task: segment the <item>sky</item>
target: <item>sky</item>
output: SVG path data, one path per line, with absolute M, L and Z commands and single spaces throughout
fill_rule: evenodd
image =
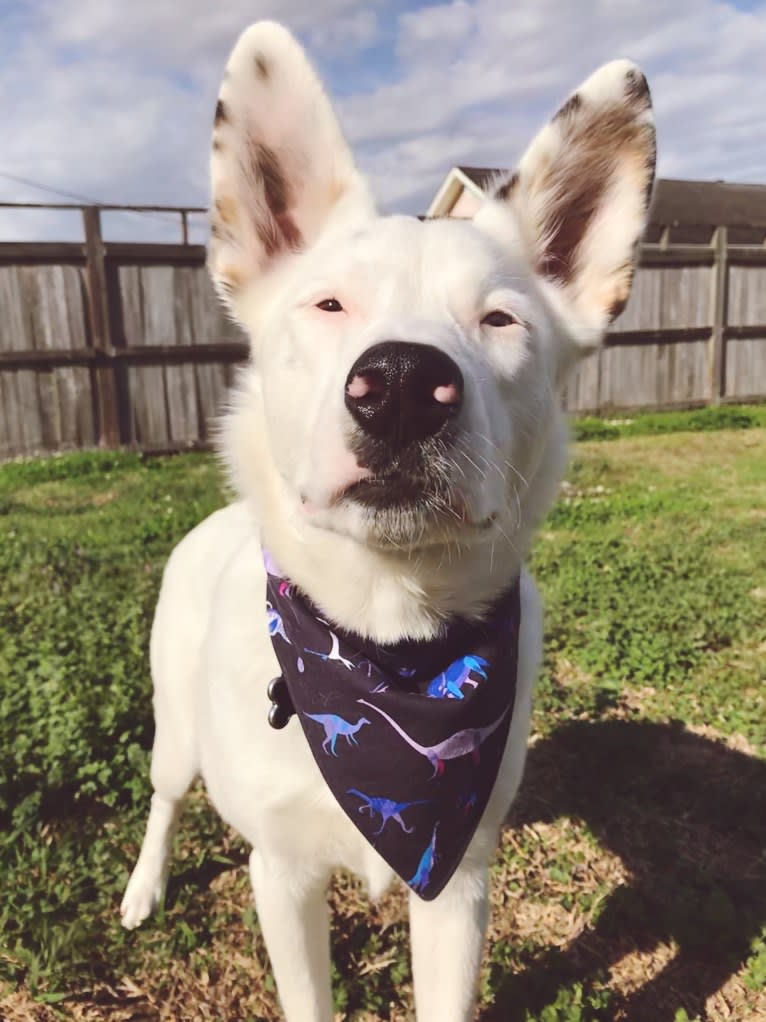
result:
M 30 181 L 94 201 L 205 206 L 211 117 L 226 57 L 241 30 L 259 18 L 274 18 L 288 25 L 305 44 L 333 96 L 341 124 L 384 212 L 423 213 L 451 165 L 513 167 L 536 131 L 574 87 L 601 63 L 619 57 L 633 58 L 647 73 L 656 106 L 660 176 L 766 183 L 766 0 L 451 0 L 445 4 L 399 0 L 0 0 L 0 201 L 66 201 L 65 197 L 33 187 Z M 0 240 L 67 239 L 81 236 L 76 215 L 57 213 L 7 213 L 0 210 Z M 156 215 L 105 217 L 105 233 L 114 239 L 176 240 L 178 225 Z M 204 221 L 200 217 L 193 235 L 203 241 Z

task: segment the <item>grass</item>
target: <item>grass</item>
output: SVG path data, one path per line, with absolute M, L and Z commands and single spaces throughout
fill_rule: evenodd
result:
M 533 567 L 546 596 L 547 641 L 527 776 L 495 862 L 490 935 L 482 973 L 480 1016 L 485 1022 L 756 1021 L 766 1016 L 766 656 L 766 436 L 761 409 L 744 409 L 715 432 L 700 426 L 699 413 L 616 424 L 618 436 L 578 443 L 567 486 L 536 543 Z M 219 823 L 199 789 L 189 801 L 163 914 L 129 935 L 118 926 L 117 905 L 139 845 L 149 791 L 148 760 L 152 731 L 146 640 L 164 559 L 177 538 L 225 499 L 213 460 L 201 454 L 145 461 L 136 455 L 95 453 L 0 465 L 0 1000 L 0 1016 L 9 1020 L 271 1020 L 278 1017 L 274 989 L 248 890 L 243 843 Z M 333 886 L 335 996 L 340 1019 L 411 1019 L 411 993 L 403 894 L 398 889 L 372 909 L 354 880 L 341 875 Z
M 755 406 L 741 406 L 735 405 L 711 406 L 692 411 L 674 411 L 636 414 L 633 418 L 614 418 L 583 416 L 573 422 L 573 434 L 576 440 L 609 440 L 624 436 L 641 436 L 683 432 L 706 432 L 724 429 L 742 429 L 766 427 L 766 404 Z

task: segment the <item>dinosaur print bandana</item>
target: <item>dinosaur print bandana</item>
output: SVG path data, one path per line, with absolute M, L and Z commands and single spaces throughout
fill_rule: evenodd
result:
M 505 748 L 515 698 L 520 611 L 519 580 L 501 597 L 484 623 L 458 619 L 444 626 L 437 639 L 380 645 L 337 628 L 295 588 L 267 555 L 267 619 L 273 646 L 283 674 L 268 686 L 273 705 L 268 719 L 276 728 L 285 726 L 293 712 L 298 718 L 312 753 L 337 802 L 367 840 L 414 892 L 426 900 L 435 899 L 457 868 L 487 805 Z

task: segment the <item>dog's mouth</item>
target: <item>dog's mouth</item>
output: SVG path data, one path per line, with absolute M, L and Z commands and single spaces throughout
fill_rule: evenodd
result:
M 364 474 L 349 482 L 336 495 L 337 502 L 351 502 L 372 512 L 404 511 L 409 512 L 445 511 L 459 518 L 464 516 L 463 503 L 454 485 L 453 463 L 447 452 L 446 439 L 433 438 L 421 444 L 412 444 L 402 450 L 393 452 L 366 437 L 352 437 L 349 447 Z
M 399 473 L 394 473 L 386 476 L 372 476 L 353 483 L 338 495 L 338 500 L 349 500 L 373 510 L 388 510 L 396 508 L 408 508 L 418 504 L 427 498 L 424 483 Z
M 314 527 L 350 535 L 368 544 L 405 548 L 470 542 L 481 535 L 490 536 L 500 514 L 501 504 L 480 492 L 483 480 L 475 481 L 442 437 L 421 445 L 413 445 L 401 452 L 387 454 L 372 444 L 349 444 L 354 463 L 339 466 L 336 487 L 317 502 L 305 491 L 299 492 L 302 509 Z
M 366 509 L 377 518 L 389 520 L 392 514 L 401 522 L 411 518 L 422 517 L 442 526 L 481 531 L 491 528 L 496 518 L 494 513 L 479 521 L 473 520 L 465 503 L 455 493 L 440 487 L 435 487 L 426 480 L 416 478 L 397 472 L 373 476 L 354 483 L 337 495 L 337 502 L 350 501 Z

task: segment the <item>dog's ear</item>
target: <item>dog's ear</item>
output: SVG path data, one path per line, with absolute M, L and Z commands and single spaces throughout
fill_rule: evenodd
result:
M 268 274 L 287 258 L 311 246 L 333 223 L 367 219 L 374 211 L 368 188 L 357 170 L 328 99 L 301 46 L 285 28 L 269 21 L 251 25 L 239 38 L 228 61 L 215 112 L 211 159 L 212 197 L 208 267 L 219 294 L 233 311 L 244 288 Z
M 653 185 L 656 148 L 650 90 L 639 68 L 622 59 L 601 67 L 572 94 L 526 151 L 517 172 L 496 187 L 494 199 L 512 205 L 536 272 L 555 286 L 552 292 L 561 299 L 561 310 L 576 341 L 586 349 L 599 343 L 609 323 L 624 309 L 630 293 L 638 242 L 644 228 Z

